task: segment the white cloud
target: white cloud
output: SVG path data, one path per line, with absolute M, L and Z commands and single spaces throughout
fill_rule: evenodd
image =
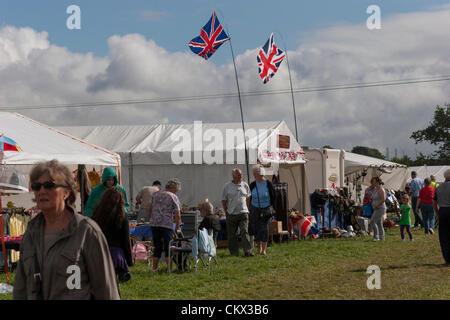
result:
M 168 16 L 168 12 L 150 10 L 140 11 L 140 17 L 141 21 L 156 22 L 161 21 Z
M 40 33 L 28 28 L 3 27 L 0 31 L 0 97 L 2 106 L 18 106 L 88 102 L 149 99 L 172 97 L 189 97 L 236 92 L 236 86 L 233 65 L 216 66 L 213 59 L 205 61 L 189 52 L 170 53 L 153 41 L 136 34 L 108 38 L 109 56 L 105 58 L 96 57 L 91 54 L 76 54 L 50 43 L 45 32 Z M 450 74 L 448 31 L 450 27 L 450 5 L 432 11 L 401 14 L 382 19 L 382 30 L 368 30 L 364 24 L 339 26 L 310 33 L 296 50 L 288 53 L 295 88 L 317 87 L 327 85 L 405 79 L 434 75 Z M 449 96 L 450 82 L 433 83 L 302 93 L 295 93 L 295 99 L 301 144 L 319 147 L 326 144 L 339 148 L 351 149 L 355 144 L 379 148 L 383 153 L 388 146 L 393 156 L 396 147 L 400 156 L 404 151 L 413 156 L 415 149 L 428 153 L 434 148 L 426 144 L 415 145 L 409 137 L 413 131 L 426 127 L 431 120 L 435 106 L 450 102 Z M 98 107 L 31 110 L 17 111 L 49 125 L 136 124 L 164 122 L 183 123 L 199 120 L 206 122 L 240 121 L 238 100 L 230 98 Z M 242 97 L 245 121 L 285 120 L 294 131 L 291 95 L 285 94 Z M 247 92 L 289 89 L 289 78 L 286 61 L 268 84 L 263 85 L 257 73 L 256 56 L 258 49 L 251 49 L 236 57 L 241 92 Z

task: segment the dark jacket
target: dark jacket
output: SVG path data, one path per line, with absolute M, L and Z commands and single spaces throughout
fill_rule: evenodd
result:
M 46 267 L 41 267 L 43 299 L 69 299 L 74 300 L 97 299 L 120 299 L 115 271 L 107 242 L 100 228 L 95 221 L 79 214 L 74 213 L 68 225 L 63 231 L 56 242 L 44 253 L 44 231 L 45 219 L 42 212 L 33 218 L 29 223 L 21 244 L 20 257 L 14 280 L 13 299 L 26 299 L 33 300 L 38 299 L 35 289 L 35 281 L 33 275 L 35 271 L 35 256 L 37 256 L 40 267 L 44 263 Z M 71 273 L 71 269 L 74 265 L 78 267 L 80 278 L 80 287 L 70 289 L 67 283 L 71 281 L 75 272 Z
M 117 247 L 122 249 L 124 253 L 128 266 L 133 266 L 133 262 L 132 258 L 131 249 L 129 229 L 129 221 L 125 218 L 120 229 L 110 230 L 112 229 L 104 230 L 102 229 L 108 243 L 109 247 Z
M 203 229 L 201 228 L 205 228 L 208 230 L 212 229 L 215 232 L 217 232 L 221 230 L 221 226 L 219 217 L 217 215 L 213 214 L 204 217 L 199 226 L 199 230 Z
M 269 192 L 271 206 L 274 207 L 275 199 L 275 190 L 273 184 L 269 180 L 265 180 L 267 181 L 267 185 Z M 252 192 L 256 185 L 256 181 L 253 181 L 250 185 L 250 189 Z M 252 199 L 250 196 L 250 203 Z

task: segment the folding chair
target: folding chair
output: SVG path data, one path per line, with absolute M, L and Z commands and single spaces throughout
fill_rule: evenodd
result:
M 169 260 L 168 273 L 172 272 L 172 263 L 175 263 L 179 271 L 191 271 L 192 267 L 193 259 L 192 255 L 193 243 L 196 239 L 199 222 L 198 221 L 198 214 L 194 213 L 181 213 L 182 230 L 179 234 L 175 234 L 173 238 L 169 243 Z
M 169 243 L 169 260 L 168 273 L 172 273 L 172 264 L 175 263 L 179 271 L 192 271 L 193 258 L 192 253 L 193 247 L 193 243 L 197 239 L 194 237 L 184 237 L 182 233 L 178 233 L 180 234 L 175 235 L 173 239 Z
M 217 267 L 218 263 L 216 252 L 216 248 L 212 234 L 203 229 L 198 231 L 189 237 L 183 237 L 183 233 L 179 234 L 176 238 L 172 239 L 169 245 L 169 261 L 170 261 L 168 270 L 169 274 L 172 270 L 171 264 L 175 263 L 180 271 L 192 271 L 197 272 L 199 264 L 209 269 L 213 260 Z
M 209 271 L 213 260 L 218 267 L 218 263 L 216 251 L 216 243 L 215 245 L 213 230 L 206 231 L 208 230 L 204 229 L 198 231 L 197 237 L 198 241 L 198 252 L 195 261 L 194 271 L 197 272 L 199 263 L 200 263 L 205 267 L 207 267 Z

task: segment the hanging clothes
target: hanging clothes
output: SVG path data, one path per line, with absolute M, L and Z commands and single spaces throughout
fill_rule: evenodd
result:
M 25 232 L 28 225 L 28 223 L 31 219 L 31 217 L 30 216 L 23 213 L 15 213 L 10 216 L 9 221 L 9 235 L 12 236 L 22 236 Z M 14 263 L 18 261 L 19 259 L 19 252 L 15 250 L 11 250 L 11 262 Z
M 276 213 L 275 216 L 277 221 L 282 221 L 282 230 L 288 230 L 289 216 L 288 198 L 287 185 L 286 183 L 279 183 L 273 185 L 275 190 L 274 209 Z

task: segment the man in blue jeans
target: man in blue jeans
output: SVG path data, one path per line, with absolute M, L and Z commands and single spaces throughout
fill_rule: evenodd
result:
M 417 173 L 416 171 L 412 171 L 411 173 L 410 192 L 412 204 L 412 208 L 414 213 L 415 220 L 414 227 L 423 226 L 423 222 L 420 216 L 416 207 L 420 189 L 424 188 L 424 184 L 423 180 L 418 177 L 417 178 Z

